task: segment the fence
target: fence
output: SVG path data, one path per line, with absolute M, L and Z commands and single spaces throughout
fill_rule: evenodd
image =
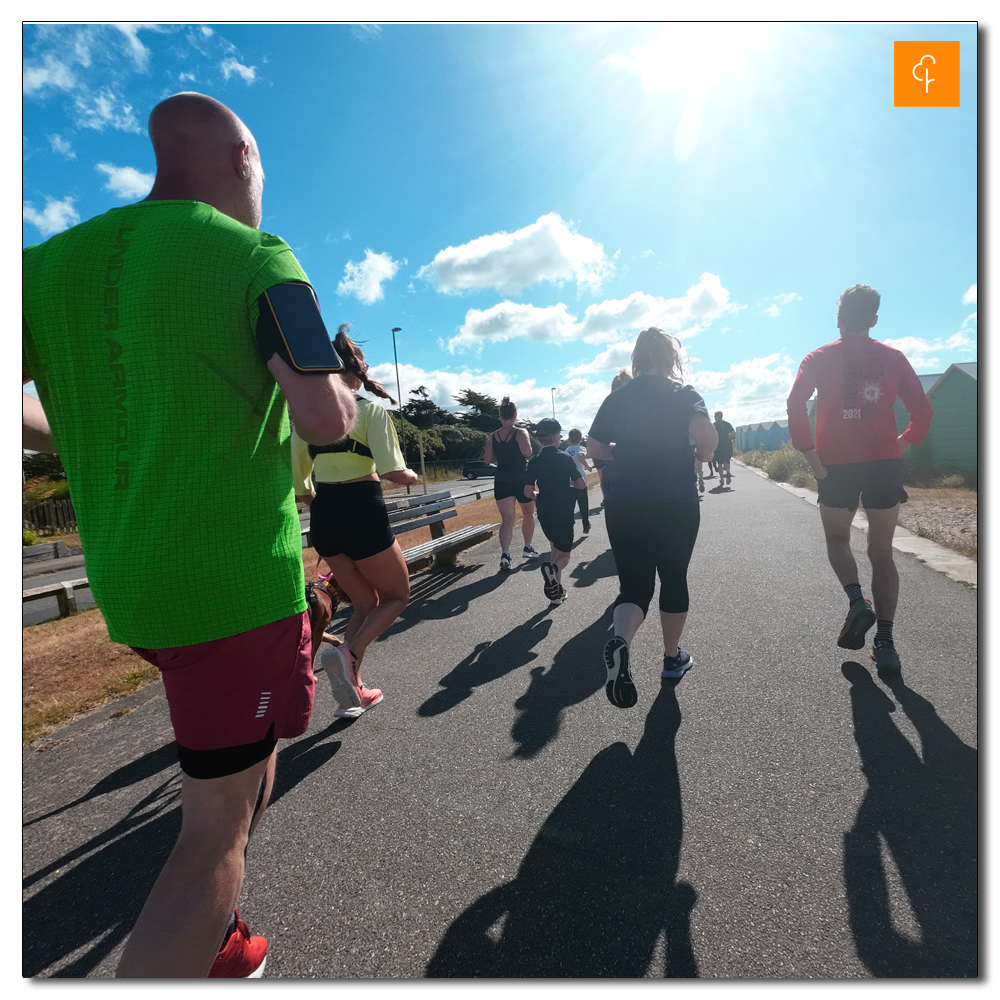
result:
M 29 527 L 40 535 L 76 530 L 76 517 L 71 498 L 45 501 L 29 509 L 24 516 L 25 527 Z

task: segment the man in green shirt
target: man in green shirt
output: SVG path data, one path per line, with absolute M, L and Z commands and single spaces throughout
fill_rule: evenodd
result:
M 276 740 L 301 734 L 307 727 L 314 693 L 299 534 L 290 464 L 288 408 L 302 437 L 316 445 L 340 439 L 354 426 L 355 402 L 335 373 L 340 369 L 307 278 L 285 242 L 259 230 L 264 175 L 254 137 L 231 109 L 204 95 L 184 92 L 159 103 L 150 115 L 149 131 L 158 163 L 155 185 L 144 202 L 115 209 L 25 250 L 23 268 L 24 373 L 38 388 L 41 404 L 24 397 L 25 447 L 59 452 L 65 466 L 87 559 L 88 578 L 113 640 L 130 646 L 161 669 L 182 768 L 182 832 L 126 944 L 117 975 L 137 977 L 257 977 L 263 972 L 268 942 L 250 934 L 236 912 L 247 840 L 267 803 L 273 781 Z M 210 519 L 213 536 L 235 547 L 248 587 L 224 587 L 203 527 Z M 219 483 L 232 487 L 221 505 Z

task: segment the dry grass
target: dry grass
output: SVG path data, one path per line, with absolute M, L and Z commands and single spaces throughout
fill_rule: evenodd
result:
M 898 521 L 903 527 L 978 562 L 978 491 L 966 488 L 922 488 L 906 486 L 909 502 L 900 505 Z
M 71 617 L 23 628 L 22 701 L 22 738 L 24 743 L 30 743 L 75 717 L 135 691 L 158 677 L 158 671 L 127 647 L 110 641 L 101 611 L 92 609 Z

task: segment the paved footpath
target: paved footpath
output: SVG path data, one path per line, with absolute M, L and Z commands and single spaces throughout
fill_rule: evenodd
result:
M 906 554 L 896 554 L 903 589 L 896 629 L 904 672 L 891 687 L 877 677 L 864 650 L 852 655 L 834 645 L 847 603 L 828 565 L 815 506 L 740 469 L 729 492 L 704 495 L 700 536 L 691 570 L 692 610 L 684 640 L 697 665 L 680 683 L 659 681 L 661 646 L 655 617 L 632 644 L 639 704 L 619 711 L 606 700 L 601 652 L 617 587 L 602 514 L 574 551 L 565 606 L 548 611 L 538 571 L 526 563 L 501 576 L 496 539 L 465 553 L 463 568 L 415 576 L 411 607 L 369 654 L 365 678 L 386 691 L 386 702 L 356 721 L 334 721 L 329 686 L 321 673 L 311 729 L 281 749 L 274 801 L 250 848 L 241 916 L 271 941 L 267 977 L 513 977 L 894 978 L 975 977 L 978 973 L 977 765 L 977 593 Z M 179 828 L 178 770 L 162 688 L 158 684 L 73 724 L 23 755 L 24 976 L 111 976 L 123 942 Z M 866 535 L 853 533 L 860 555 Z

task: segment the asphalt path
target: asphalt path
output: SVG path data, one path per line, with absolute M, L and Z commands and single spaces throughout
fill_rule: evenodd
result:
M 409 608 L 366 657 L 365 680 L 384 689 L 385 702 L 356 721 L 333 720 L 330 687 L 320 673 L 310 732 L 281 746 L 273 802 L 250 847 L 240 914 L 270 941 L 267 978 L 616 977 L 739 979 L 965 978 L 978 976 L 977 759 L 977 594 L 904 554 L 895 554 L 903 590 L 895 629 L 904 671 L 891 685 L 877 676 L 864 649 L 852 654 L 835 646 L 847 602 L 828 566 L 816 507 L 756 476 L 738 473 L 728 492 L 704 494 L 701 530 L 690 572 L 692 608 L 683 641 L 696 665 L 681 682 L 659 681 L 661 645 L 655 616 L 631 645 L 639 704 L 623 712 L 605 699 L 602 657 L 618 583 L 595 488 L 592 532 L 577 543 L 566 577 L 568 603 L 549 611 L 538 570 L 528 562 L 500 574 L 496 539 L 466 552 L 459 569 L 417 575 Z M 179 774 L 162 687 L 157 684 L 72 724 L 23 755 L 24 976 L 111 976 L 123 943 L 179 829 Z M 853 541 L 861 558 L 866 535 L 856 530 Z

